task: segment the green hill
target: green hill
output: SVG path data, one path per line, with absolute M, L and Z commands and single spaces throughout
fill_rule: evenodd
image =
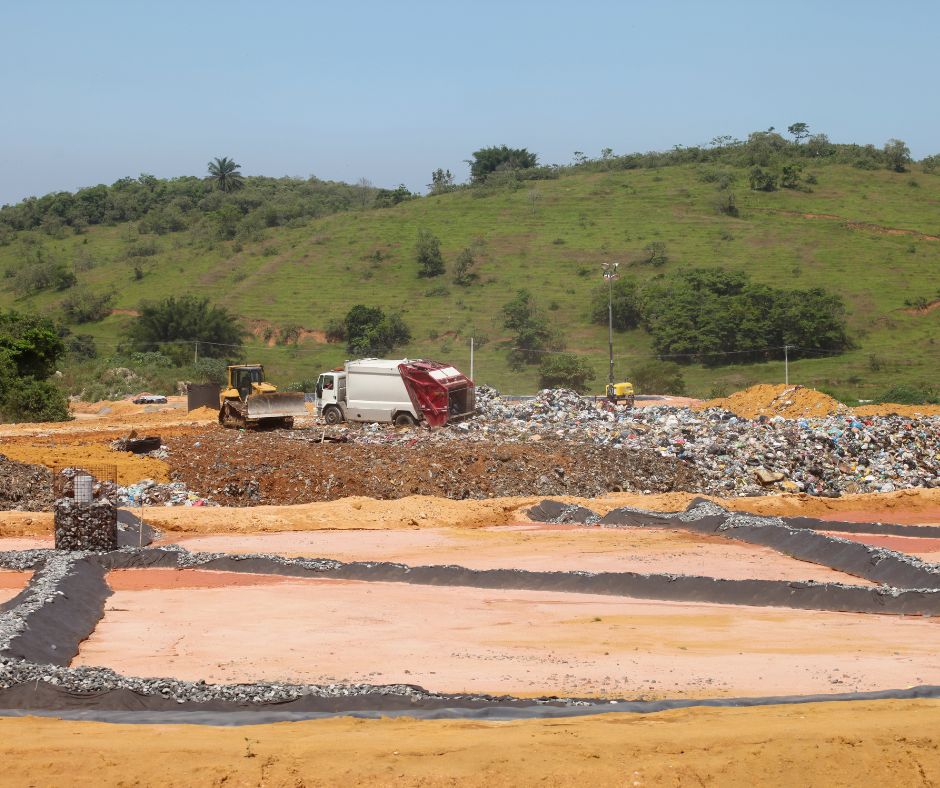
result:
M 537 385 L 535 367 L 516 373 L 507 366 L 500 310 L 519 288 L 528 288 L 564 335 L 569 351 L 585 355 L 597 372 L 597 391 L 607 375 L 607 329 L 590 321 L 589 299 L 601 284 L 601 263 L 619 260 L 622 271 L 643 281 L 681 267 L 720 266 L 746 271 L 758 282 L 782 288 L 822 287 L 843 296 L 857 348 L 838 356 L 799 360 L 790 365 L 790 381 L 823 388 L 844 398 L 870 398 L 897 383 L 937 384 L 940 350 L 940 178 L 914 165 L 905 173 L 809 161 L 806 166 L 813 190 L 752 191 L 748 186 L 749 169 L 723 163 L 740 215 L 721 214 L 711 164 L 694 163 L 632 169 L 574 168 L 541 180 L 497 179 L 485 187 L 408 200 L 387 208 L 366 208 L 348 191 L 342 204 L 298 214 L 280 226 L 260 226 L 231 240 L 214 240 L 202 223 L 174 231 L 137 221 L 87 225 L 78 233 L 60 228 L 19 230 L 0 237 L 0 270 L 8 274 L 0 286 L 0 305 L 62 316 L 60 304 L 71 290 L 44 289 L 26 296 L 15 289 L 18 273 L 39 261 L 59 261 L 76 275 L 77 287 L 94 292 L 114 291 L 113 314 L 98 322 L 69 325 L 74 332 L 94 335 L 101 355 L 112 353 L 140 301 L 187 293 L 207 296 L 240 316 L 252 334 L 243 356 L 266 364 L 275 383 L 307 379 L 347 357 L 342 344 L 326 344 L 323 331 L 357 302 L 401 312 L 415 339 L 400 353 L 448 361 L 468 371 L 470 337 L 476 337 L 475 378 L 510 392 L 532 391 Z M 722 387 L 731 390 L 756 382 L 783 382 L 783 363 L 777 361 L 706 368 L 692 363 L 683 369 L 691 394 L 703 395 Z M 432 279 L 419 279 L 413 249 L 421 227 L 439 236 L 449 273 Z M 652 355 L 649 335 L 639 329 L 615 334 L 617 377 L 629 378 L 631 367 Z M 476 252 L 478 281 L 465 287 L 454 284 L 450 272 L 457 254 L 467 246 Z M 297 347 L 273 344 L 273 333 L 291 323 L 304 329 Z M 664 243 L 667 262 L 658 268 L 645 263 L 650 242 Z

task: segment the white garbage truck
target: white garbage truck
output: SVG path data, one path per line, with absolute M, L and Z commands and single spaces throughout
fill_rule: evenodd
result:
M 434 427 L 472 416 L 475 411 L 475 390 L 473 381 L 452 366 L 425 360 L 367 358 L 346 362 L 343 367 L 320 374 L 316 385 L 316 412 L 328 425 L 346 422 L 382 422 L 406 427 L 421 422 Z

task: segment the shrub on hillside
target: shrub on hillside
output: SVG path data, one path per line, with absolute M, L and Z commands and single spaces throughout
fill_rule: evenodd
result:
M 114 297 L 114 293 L 110 291 L 98 292 L 84 288 L 80 288 L 69 294 L 61 303 L 61 308 L 67 320 L 78 324 L 100 321 L 109 315 Z
M 518 291 L 515 297 L 505 305 L 502 311 L 504 328 L 513 332 L 509 350 L 508 359 L 511 368 L 518 370 L 527 364 L 539 363 L 545 351 L 562 349 L 563 344 L 543 312 L 534 301 L 529 291 L 523 289 Z
M 63 263 L 58 261 L 47 261 L 34 263 L 23 267 L 14 273 L 13 282 L 13 289 L 22 295 L 30 295 L 45 290 L 63 291 L 73 286 L 76 282 L 77 278 L 73 271 Z
M 921 387 L 901 384 L 888 389 L 875 400 L 880 403 L 889 403 L 915 405 L 928 404 L 940 404 L 940 393 L 934 388 L 925 386 Z
M 440 249 L 440 240 L 428 230 L 422 229 L 418 233 L 415 248 L 415 259 L 419 267 L 418 273 L 419 277 L 435 277 L 445 272 L 445 266 Z
M 584 359 L 569 353 L 547 355 L 539 366 L 539 384 L 541 388 L 566 388 L 585 394 L 589 389 L 590 382 L 594 380 L 596 376 L 594 371 Z

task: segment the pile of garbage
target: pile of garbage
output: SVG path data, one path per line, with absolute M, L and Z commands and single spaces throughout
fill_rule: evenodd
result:
M 215 506 L 219 505 L 208 497 L 200 495 L 190 490 L 184 482 L 158 483 L 151 479 L 144 479 L 134 484 L 117 488 L 117 495 L 120 505 L 129 507 L 150 506 Z
M 652 449 L 663 456 L 690 462 L 706 480 L 702 493 L 725 495 L 750 495 L 784 491 L 803 492 L 812 495 L 836 496 L 846 493 L 884 492 L 913 487 L 940 487 L 940 417 L 913 418 L 901 416 L 857 417 L 833 400 L 832 413 L 821 418 L 787 419 L 780 415 L 745 418 L 717 406 L 698 412 L 683 408 L 656 407 L 632 409 L 595 403 L 567 390 L 541 391 L 533 400 L 513 405 L 501 401 L 488 390 L 479 420 L 455 425 L 454 430 L 472 430 L 516 440 L 524 433 L 546 434 L 632 450 Z M 772 396 L 781 410 L 796 405 L 813 408 L 819 397 L 807 397 L 792 388 Z
M 760 386 L 721 401 L 756 415 L 748 417 L 719 406 L 696 410 L 666 406 L 630 408 L 582 397 L 567 389 L 543 390 L 532 398 L 503 399 L 495 389 L 482 385 L 477 388 L 477 416 L 439 430 L 396 428 L 384 424 L 344 425 L 323 430 L 324 440 L 340 440 L 359 445 L 433 446 L 452 443 L 524 443 L 553 440 L 640 452 L 648 451 L 689 464 L 704 481 L 700 493 L 730 496 L 793 492 L 832 497 L 848 493 L 886 492 L 915 487 L 940 487 L 940 416 L 915 417 L 898 415 L 858 416 L 828 396 L 803 387 Z M 782 413 L 823 413 L 817 418 L 787 418 Z M 298 434 L 291 439 L 308 440 Z
M 0 453 L 0 510 L 39 511 L 49 510 L 53 503 L 53 494 L 50 470 L 40 465 L 33 465 L 17 462 Z

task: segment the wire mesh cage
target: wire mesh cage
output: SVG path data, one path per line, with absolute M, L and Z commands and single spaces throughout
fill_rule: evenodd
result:
M 115 465 L 97 464 L 93 465 L 67 465 L 54 466 L 52 477 L 53 494 L 56 499 L 71 498 L 78 502 L 89 503 L 102 497 L 109 497 L 117 487 L 117 474 Z

